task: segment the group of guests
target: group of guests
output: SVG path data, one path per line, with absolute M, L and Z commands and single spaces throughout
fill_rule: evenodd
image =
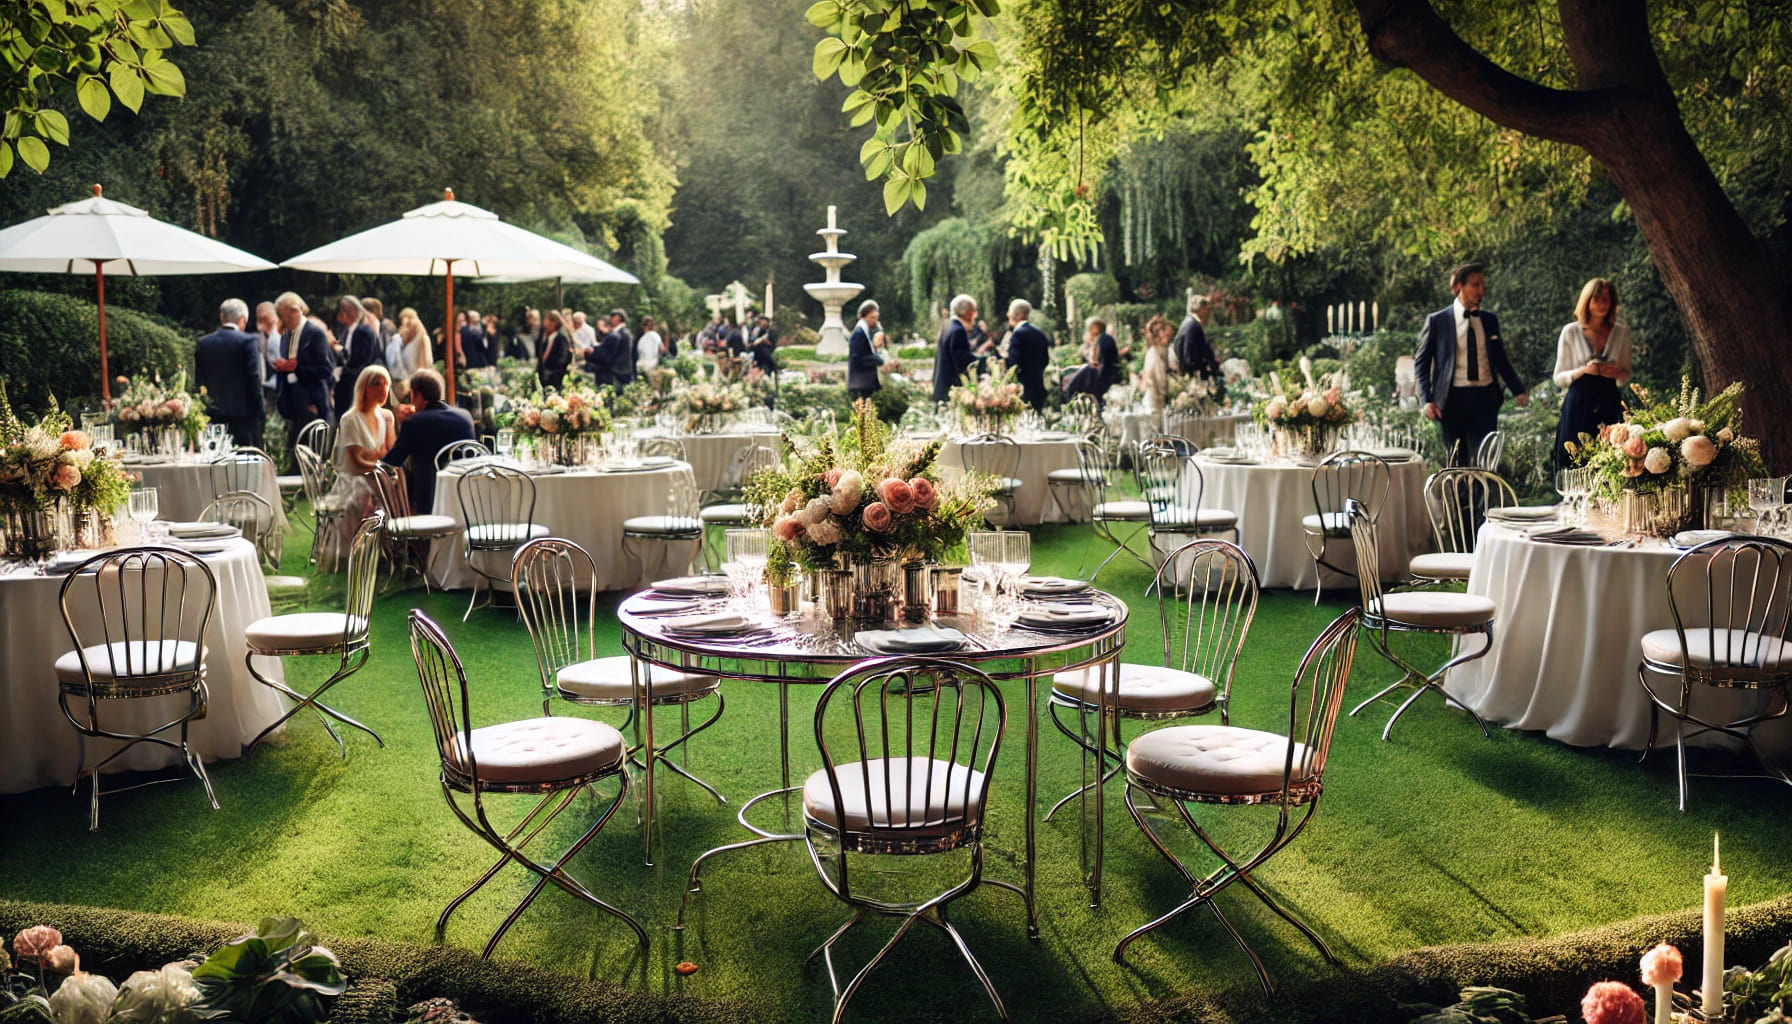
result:
M 735 323 L 735 317 L 725 312 L 717 312 L 696 337 L 697 349 L 706 354 L 726 354 L 743 361 L 750 359 L 754 367 L 768 374 L 775 374 L 779 367 L 774 356 L 778 341 L 771 319 L 762 313 L 754 315 L 744 329 Z

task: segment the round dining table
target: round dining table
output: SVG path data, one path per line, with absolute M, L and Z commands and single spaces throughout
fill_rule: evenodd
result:
M 1080 465 L 1077 452 L 1078 438 L 1062 432 L 1049 432 L 1029 439 L 1015 438 L 1019 451 L 1019 459 L 1014 478 L 1022 482 L 1013 497 L 1013 504 L 1007 526 L 1070 522 L 1052 495 L 1048 477 L 1053 470 L 1078 469 Z M 955 436 L 944 439 L 938 462 L 943 477 L 951 479 L 964 473 L 961 438 Z
M 641 440 L 656 436 L 670 437 L 683 445 L 685 457 L 691 468 L 698 491 L 716 491 L 723 487 L 729 467 L 736 452 L 750 445 L 761 445 L 777 451 L 779 434 L 774 428 L 741 428 L 711 433 L 675 433 L 643 432 L 636 435 Z
M 158 518 L 172 522 L 196 522 L 216 496 L 211 464 L 182 455 L 144 462 L 126 458 L 124 466 L 127 471 L 140 477 L 138 486 L 158 488 Z M 283 507 L 273 463 L 266 462 L 256 491 L 278 515 Z
M 639 564 L 622 549 L 622 527 L 627 518 L 668 514 L 670 486 L 676 476 L 691 472 L 690 465 L 675 460 L 661 465 L 612 466 L 528 471 L 535 488 L 534 523 L 547 528 L 550 535 L 574 541 L 590 554 L 597 570 L 594 581 L 580 580 L 579 585 L 606 591 L 629 589 L 644 581 L 688 572 L 689 564 L 680 564 L 680 550 L 696 555 L 694 546 L 684 550 L 672 545 L 645 544 L 636 550 L 646 561 Z M 451 591 L 488 583 L 464 559 L 462 535 L 466 526 L 457 486 L 464 467 L 451 466 L 438 473 L 432 513 L 453 518 L 458 532 L 431 543 L 426 571 L 432 584 Z M 475 552 L 490 575 L 506 580 L 510 574 L 508 552 Z
M 1199 448 L 1230 445 L 1234 443 L 1238 424 L 1250 422 L 1250 413 L 1224 413 L 1208 416 L 1178 416 L 1163 410 L 1154 411 L 1134 409 L 1112 413 L 1107 419 L 1119 426 L 1122 443 L 1130 447 L 1145 439 L 1168 432 L 1173 428 Z
M 1204 483 L 1201 507 L 1226 509 L 1239 515 L 1239 543 L 1254 561 L 1263 587 L 1309 589 L 1315 586 L 1316 568 L 1301 522 L 1317 512 L 1312 486 L 1315 467 L 1281 459 L 1250 463 L 1227 463 L 1196 456 Z M 1421 458 L 1390 464 L 1390 486 L 1378 518 L 1379 564 L 1384 581 L 1405 578 L 1410 557 L 1430 550 L 1431 530 L 1423 495 L 1427 464 Z M 1327 560 L 1340 565 L 1351 565 L 1354 555 L 1348 539 L 1332 538 Z M 1322 583 L 1326 587 L 1355 587 L 1354 578 L 1326 569 Z
M 80 737 L 61 712 L 54 663 L 75 645 L 62 618 L 59 593 L 67 573 L 37 575 L 0 569 L 0 794 L 72 783 L 81 745 Z M 203 643 L 208 703 L 206 715 L 190 723 L 189 744 L 205 762 L 241 756 L 244 745 L 285 712 L 287 704 L 276 691 L 255 681 L 244 666 L 244 632 L 249 624 L 272 613 L 256 549 L 247 540 L 232 540 L 221 553 L 202 556 L 214 575 L 217 590 Z M 123 731 L 152 728 L 186 710 L 186 696 L 106 702 L 107 727 Z M 158 744 L 138 744 L 108 768 L 123 771 L 157 770 L 180 764 L 179 753 Z M 79 627 L 96 633 L 99 608 L 86 598 L 70 609 Z M 117 741 L 88 739 L 83 763 L 90 767 L 119 748 Z M 267 659 L 261 670 L 273 680 L 284 679 L 278 659 Z M 78 586 L 70 595 L 93 596 Z
M 1637 677 L 1643 635 L 1674 626 L 1665 588 L 1668 571 L 1683 551 L 1657 539 L 1633 539 L 1614 534 L 1608 546 L 1580 546 L 1529 539 L 1527 530 L 1489 522 L 1480 529 L 1467 592 L 1494 600 L 1497 615 L 1492 649 L 1487 656 L 1454 669 L 1445 680 L 1445 690 L 1486 719 L 1513 729 L 1539 731 L 1566 744 L 1641 750 L 1648 739 L 1650 704 Z M 1751 695 L 1701 686 L 1693 694 L 1692 713 L 1709 720 L 1726 720 L 1754 706 Z M 1792 723 L 1784 718 L 1758 726 L 1753 737 L 1763 751 L 1792 752 Z M 1688 742 L 1719 740 L 1708 734 Z
M 781 788 L 747 801 L 738 814 L 742 827 L 757 837 L 746 844 L 801 840 L 800 833 L 774 833 L 749 822 L 748 810 L 763 799 L 800 792 L 800 781 L 793 786 L 790 762 L 788 686 L 795 684 L 821 685 L 855 664 L 887 655 L 861 644 L 851 621 L 830 619 L 816 604 L 804 603 L 800 611 L 775 618 L 761 599 L 708 599 L 691 606 L 649 590 L 627 598 L 618 608 L 623 647 L 631 657 L 637 701 L 652 704 L 651 665 L 720 676 L 725 680 L 777 685 L 780 714 Z M 998 682 L 1019 681 L 1025 689 L 1024 703 L 1017 716 L 1024 730 L 1025 790 L 1023 881 L 1029 937 L 1039 937 L 1034 887 L 1036 848 L 1035 823 L 1038 795 L 1039 681 L 1060 672 L 1082 668 L 1094 672 L 1102 701 L 1116 683 L 1129 611 L 1122 600 L 1098 591 L 1087 592 L 1092 606 L 1107 611 L 1107 622 L 1077 632 L 1037 631 L 1018 625 L 1002 630 L 975 612 L 932 618 L 933 625 L 954 628 L 966 635 L 962 649 L 928 655 L 974 666 Z M 729 635 L 695 637 L 668 633 L 669 607 L 687 615 L 732 610 L 746 617 L 752 624 Z M 1084 800 L 1084 880 L 1098 904 L 1105 799 Z M 643 827 L 647 861 L 651 866 L 653 849 L 654 771 L 644 772 Z M 641 763 L 651 764 L 655 747 L 653 715 L 633 717 L 636 742 L 643 747 Z M 1105 730 L 1093 729 L 1103 749 L 1095 760 L 1097 780 L 1105 760 Z M 698 857 L 698 866 L 711 854 L 741 848 L 732 844 Z M 805 726 L 799 735 L 813 735 Z

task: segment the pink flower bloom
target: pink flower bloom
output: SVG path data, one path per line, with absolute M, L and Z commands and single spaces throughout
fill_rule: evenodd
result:
M 1720 429 L 1717 435 L 1718 440 L 1723 443 L 1729 443 L 1734 440 L 1736 434 L 1728 427 Z
M 888 505 L 880 501 L 875 501 L 866 505 L 862 513 L 862 518 L 866 528 L 878 532 L 887 532 L 891 527 L 893 520 L 893 516 Z
M 185 413 L 184 403 L 177 399 L 167 399 L 164 404 L 164 408 L 170 413 L 177 417 L 182 417 Z
M 1323 396 L 1328 404 L 1336 405 L 1341 401 L 1342 395 L 1341 389 L 1337 387 L 1332 387 L 1324 392 Z
M 1701 434 L 1687 438 L 1681 445 L 1681 454 L 1688 464 L 1696 468 L 1707 466 L 1717 457 L 1717 448 L 1710 439 Z
M 81 482 L 82 476 L 80 470 L 71 464 L 64 463 L 57 466 L 52 476 L 52 485 L 58 489 L 65 491 L 71 490 Z
M 836 468 L 825 471 L 822 475 L 822 483 L 827 487 L 831 489 L 838 483 L 843 473 L 842 469 Z
M 62 433 L 59 440 L 62 448 L 66 450 L 81 450 L 89 448 L 91 443 L 89 436 L 84 431 L 72 430 Z
M 903 480 L 892 478 L 879 482 L 877 489 L 879 495 L 895 514 L 902 515 L 912 511 L 916 502 L 916 496 L 911 486 Z
M 528 426 L 533 428 L 539 425 L 541 417 L 540 411 L 533 409 L 529 409 L 524 412 L 522 416 L 523 422 Z
M 781 542 L 792 543 L 798 540 L 803 532 L 803 522 L 794 516 L 785 516 L 776 520 L 772 528 L 773 535 Z
M 932 482 L 922 477 L 916 477 L 907 482 L 913 493 L 917 507 L 926 511 L 930 511 L 936 506 L 938 499 L 938 493 Z
M 1628 437 L 1622 447 L 1623 453 L 1634 459 L 1641 459 L 1648 452 L 1648 447 L 1645 441 L 1640 437 Z
M 1588 990 L 1581 1003 L 1583 1018 L 1587 1024 L 1646 1024 L 1646 1009 L 1642 998 L 1625 983 L 1613 981 L 1597 982 Z
M 1671 986 L 1679 981 L 1683 974 L 1683 956 L 1676 947 L 1664 943 L 1658 945 L 1645 953 L 1641 960 L 1641 978 L 1644 983 L 1651 986 L 1667 985 Z
M 829 546 L 839 543 L 842 539 L 842 532 L 832 519 L 825 519 L 807 527 L 806 532 L 810 541 L 821 546 Z
M 65 945 L 57 945 L 42 956 L 42 964 L 46 970 L 64 974 L 71 974 L 78 970 L 79 964 L 79 959 L 72 947 Z
M 29 958 L 34 959 L 48 953 L 52 949 L 62 944 L 62 934 L 57 930 L 49 926 L 39 925 L 21 930 L 15 937 L 13 945 L 15 954 L 21 958 Z

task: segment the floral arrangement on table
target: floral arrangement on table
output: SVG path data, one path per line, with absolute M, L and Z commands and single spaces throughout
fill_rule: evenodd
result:
M 1694 486 L 1733 489 L 1743 486 L 1750 477 L 1764 475 L 1758 440 L 1741 435 L 1743 383 L 1737 381 L 1706 402 L 1688 378 L 1684 378 L 1678 395 L 1673 401 L 1655 402 L 1649 390 L 1633 383 L 1632 390 L 1642 404 L 1626 409 L 1624 421 L 1601 428 L 1597 439 L 1583 433 L 1578 444 L 1569 441 L 1569 449 L 1579 465 L 1594 470 L 1600 494 L 1609 499 L 1619 499 L 1625 491 L 1647 493 L 1678 487 Z
M 513 430 L 521 437 L 577 437 L 599 435 L 608 430 L 611 420 L 609 411 L 598 392 L 586 385 L 569 383 L 564 389 L 538 389 L 529 398 L 512 398 L 499 420 L 500 424 Z
M 755 365 L 748 368 L 742 376 L 740 385 L 743 398 L 749 406 L 770 407 L 775 399 L 775 383 L 772 377 Z
M 691 385 L 676 393 L 674 400 L 675 409 L 687 418 L 687 429 L 696 432 L 717 417 L 738 412 L 746 407 L 747 402 L 739 384 L 707 381 Z
M 1267 394 L 1251 408 L 1255 424 L 1277 433 L 1278 445 L 1287 453 L 1319 458 L 1332 449 L 1339 431 L 1354 421 L 1356 414 L 1351 404 L 1354 396 L 1349 393 L 1347 375 L 1341 370 L 1315 380 L 1310 359 L 1302 357 L 1298 364 L 1302 380 L 1290 383 L 1284 381 L 1279 371 L 1269 372 Z
M 130 477 L 117 455 L 99 456 L 86 432 L 74 429 L 71 418 L 55 405 L 34 423 L 27 423 L 16 416 L 0 383 L 0 513 L 6 513 L 6 549 L 14 555 L 33 555 L 58 543 L 56 524 L 42 517 L 62 505 L 76 515 L 77 524 L 84 527 L 79 538 L 59 538 L 97 546 L 103 543 L 113 514 L 129 499 Z
M 200 403 L 186 389 L 186 373 L 181 371 L 170 386 L 164 387 L 158 373 L 151 379 L 128 380 L 122 377 L 118 380 L 124 387 L 116 402 L 116 415 L 121 431 L 126 434 L 168 428 L 178 428 L 182 430 L 188 443 L 192 443 L 210 422 Z
M 1022 389 L 1016 378 L 1016 368 L 1010 367 L 998 374 L 991 374 L 979 377 L 974 367 L 964 373 L 960 383 L 949 390 L 948 400 L 950 407 L 955 410 L 964 429 L 983 432 L 1004 433 L 1007 427 L 1022 414 L 1026 407 L 1022 398 Z
M 1216 416 L 1229 400 L 1228 391 L 1224 383 L 1213 380 L 1204 375 L 1197 374 L 1177 379 L 1183 382 L 1166 403 L 1169 413 L 1185 416 Z

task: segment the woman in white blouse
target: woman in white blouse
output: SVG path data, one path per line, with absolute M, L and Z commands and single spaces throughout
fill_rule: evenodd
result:
M 1165 408 L 1169 386 L 1169 372 L 1168 359 L 1169 345 L 1174 333 L 1173 329 L 1165 318 L 1160 315 L 1151 318 L 1144 327 L 1147 344 L 1142 372 L 1138 376 L 1137 384 L 1144 397 L 1147 411 L 1160 412 Z
M 373 364 L 363 369 L 355 381 L 353 406 L 341 418 L 337 425 L 335 451 L 337 478 L 328 499 L 333 505 L 344 510 L 341 534 L 325 541 L 319 556 L 334 566 L 347 549 L 347 545 L 372 508 L 372 489 L 365 478 L 396 441 L 394 414 L 385 407 L 391 379 L 385 368 Z
M 1619 388 L 1631 378 L 1632 341 L 1628 328 L 1616 322 L 1618 298 L 1615 286 L 1604 278 L 1593 278 L 1583 287 L 1575 311 L 1575 319 L 1564 327 L 1559 338 L 1554 383 L 1565 392 L 1558 425 L 1555 454 L 1557 469 L 1571 462 L 1565 445 L 1570 442 L 1580 445 L 1582 435 L 1596 436 L 1600 427 L 1621 421 L 1623 414 Z

